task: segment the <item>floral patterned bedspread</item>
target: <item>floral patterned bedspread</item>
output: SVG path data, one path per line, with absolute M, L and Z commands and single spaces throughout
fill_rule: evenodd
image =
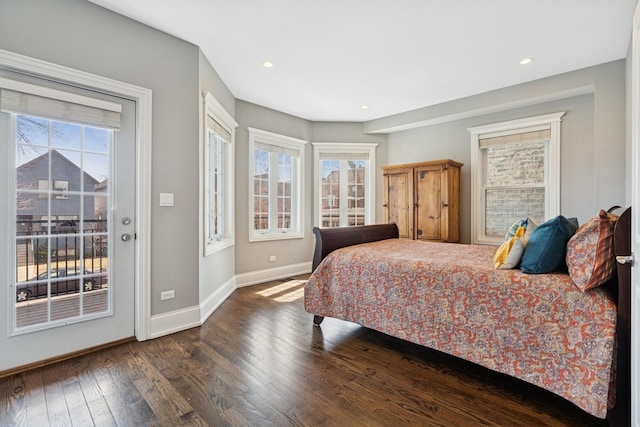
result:
M 608 405 L 616 320 L 616 305 L 601 288 L 582 293 L 565 273 L 529 275 L 516 270 L 495 270 L 492 263 L 495 247 L 389 239 L 340 249 L 329 254 L 313 273 L 305 287 L 304 305 L 308 313 L 350 321 L 375 330 L 459 357 L 499 372 L 519 378 L 562 396 L 596 417 L 605 418 Z

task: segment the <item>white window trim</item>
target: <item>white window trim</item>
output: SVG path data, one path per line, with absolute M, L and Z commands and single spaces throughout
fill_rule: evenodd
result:
M 375 154 L 378 144 L 374 143 L 355 143 L 333 142 L 313 142 L 314 156 L 314 198 L 315 202 L 314 209 L 314 225 L 320 226 L 321 222 L 322 193 L 321 186 L 322 180 L 321 155 L 326 154 L 364 154 L 368 155 L 369 166 L 365 176 L 365 224 L 371 224 L 375 223 L 375 183 L 376 160 Z
M 502 239 L 486 236 L 484 233 L 485 215 L 483 207 L 482 176 L 480 140 L 486 138 L 502 136 L 540 130 L 550 130 L 550 136 L 545 164 L 545 220 L 559 215 L 560 209 L 560 127 L 561 119 L 565 112 L 559 112 L 550 114 L 474 127 L 468 128 L 471 136 L 471 244 L 488 244 L 493 245 L 502 243 Z
M 226 248 L 235 245 L 235 229 L 234 220 L 235 216 L 234 209 L 235 204 L 234 195 L 235 175 L 234 171 L 235 157 L 235 130 L 239 125 L 217 100 L 208 92 L 203 93 L 204 102 L 203 133 L 203 151 L 204 155 L 203 178 L 203 233 L 204 257 L 209 256 Z M 231 134 L 231 141 L 226 141 L 223 150 L 223 196 L 224 200 L 223 207 L 224 234 L 221 238 L 213 240 L 208 239 L 210 223 L 209 203 L 205 199 L 210 177 L 206 176 L 210 159 L 208 148 L 208 130 L 207 119 L 209 115 Z
M 304 238 L 304 228 L 302 223 L 304 218 L 302 195 L 302 190 L 304 187 L 305 148 L 307 141 L 254 128 L 248 127 L 249 135 L 249 186 L 248 190 L 249 198 L 249 219 L 248 223 L 249 237 L 250 242 Z M 299 155 L 297 175 L 297 182 L 292 184 L 291 194 L 293 199 L 291 209 L 291 220 L 295 225 L 294 230 L 286 232 L 282 232 L 278 230 L 272 230 L 266 233 L 254 230 L 254 171 L 255 167 L 254 160 L 254 153 L 256 142 L 260 142 L 298 151 Z M 271 210 L 270 217 L 276 213 Z

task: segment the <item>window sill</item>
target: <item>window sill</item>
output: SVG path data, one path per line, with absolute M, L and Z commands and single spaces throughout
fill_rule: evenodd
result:
M 249 240 L 251 242 L 271 241 L 280 240 L 300 239 L 304 238 L 304 233 L 300 232 L 292 232 L 284 233 L 274 232 L 276 233 L 258 234 L 254 234 L 250 235 Z
M 481 237 L 475 239 L 472 244 L 477 245 L 486 245 L 499 246 L 505 241 L 504 238 L 497 238 Z
M 226 239 L 205 244 L 204 255 L 205 257 L 213 254 L 219 252 L 224 249 L 235 245 L 235 239 L 231 238 Z

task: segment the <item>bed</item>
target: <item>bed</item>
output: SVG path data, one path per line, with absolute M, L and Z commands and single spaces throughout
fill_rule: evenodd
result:
M 628 425 L 630 418 L 630 263 L 618 263 L 614 277 L 601 286 L 584 292 L 577 287 L 567 273 L 525 274 L 518 270 L 496 270 L 492 262 L 496 247 L 487 246 L 427 242 L 399 239 L 395 224 L 322 229 L 314 228 L 316 240 L 312 274 L 305 287 L 304 306 L 314 317 L 314 324 L 319 326 L 325 316 L 352 322 L 430 348 L 452 355 L 544 388 L 568 400 L 595 417 L 607 418 L 611 425 Z M 616 255 L 620 257 L 630 254 L 630 207 L 620 215 L 613 232 Z

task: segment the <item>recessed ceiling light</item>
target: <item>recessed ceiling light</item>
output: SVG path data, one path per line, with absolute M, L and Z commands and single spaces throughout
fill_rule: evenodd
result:
M 364 110 L 368 109 L 370 107 L 367 105 L 363 105 L 360 107 Z
M 269 68 L 273 67 L 273 63 L 269 61 L 265 61 L 264 60 L 263 65 L 265 68 Z
M 532 63 L 534 59 L 529 57 L 530 58 L 525 58 L 520 61 L 521 66 L 522 65 L 526 65 Z

